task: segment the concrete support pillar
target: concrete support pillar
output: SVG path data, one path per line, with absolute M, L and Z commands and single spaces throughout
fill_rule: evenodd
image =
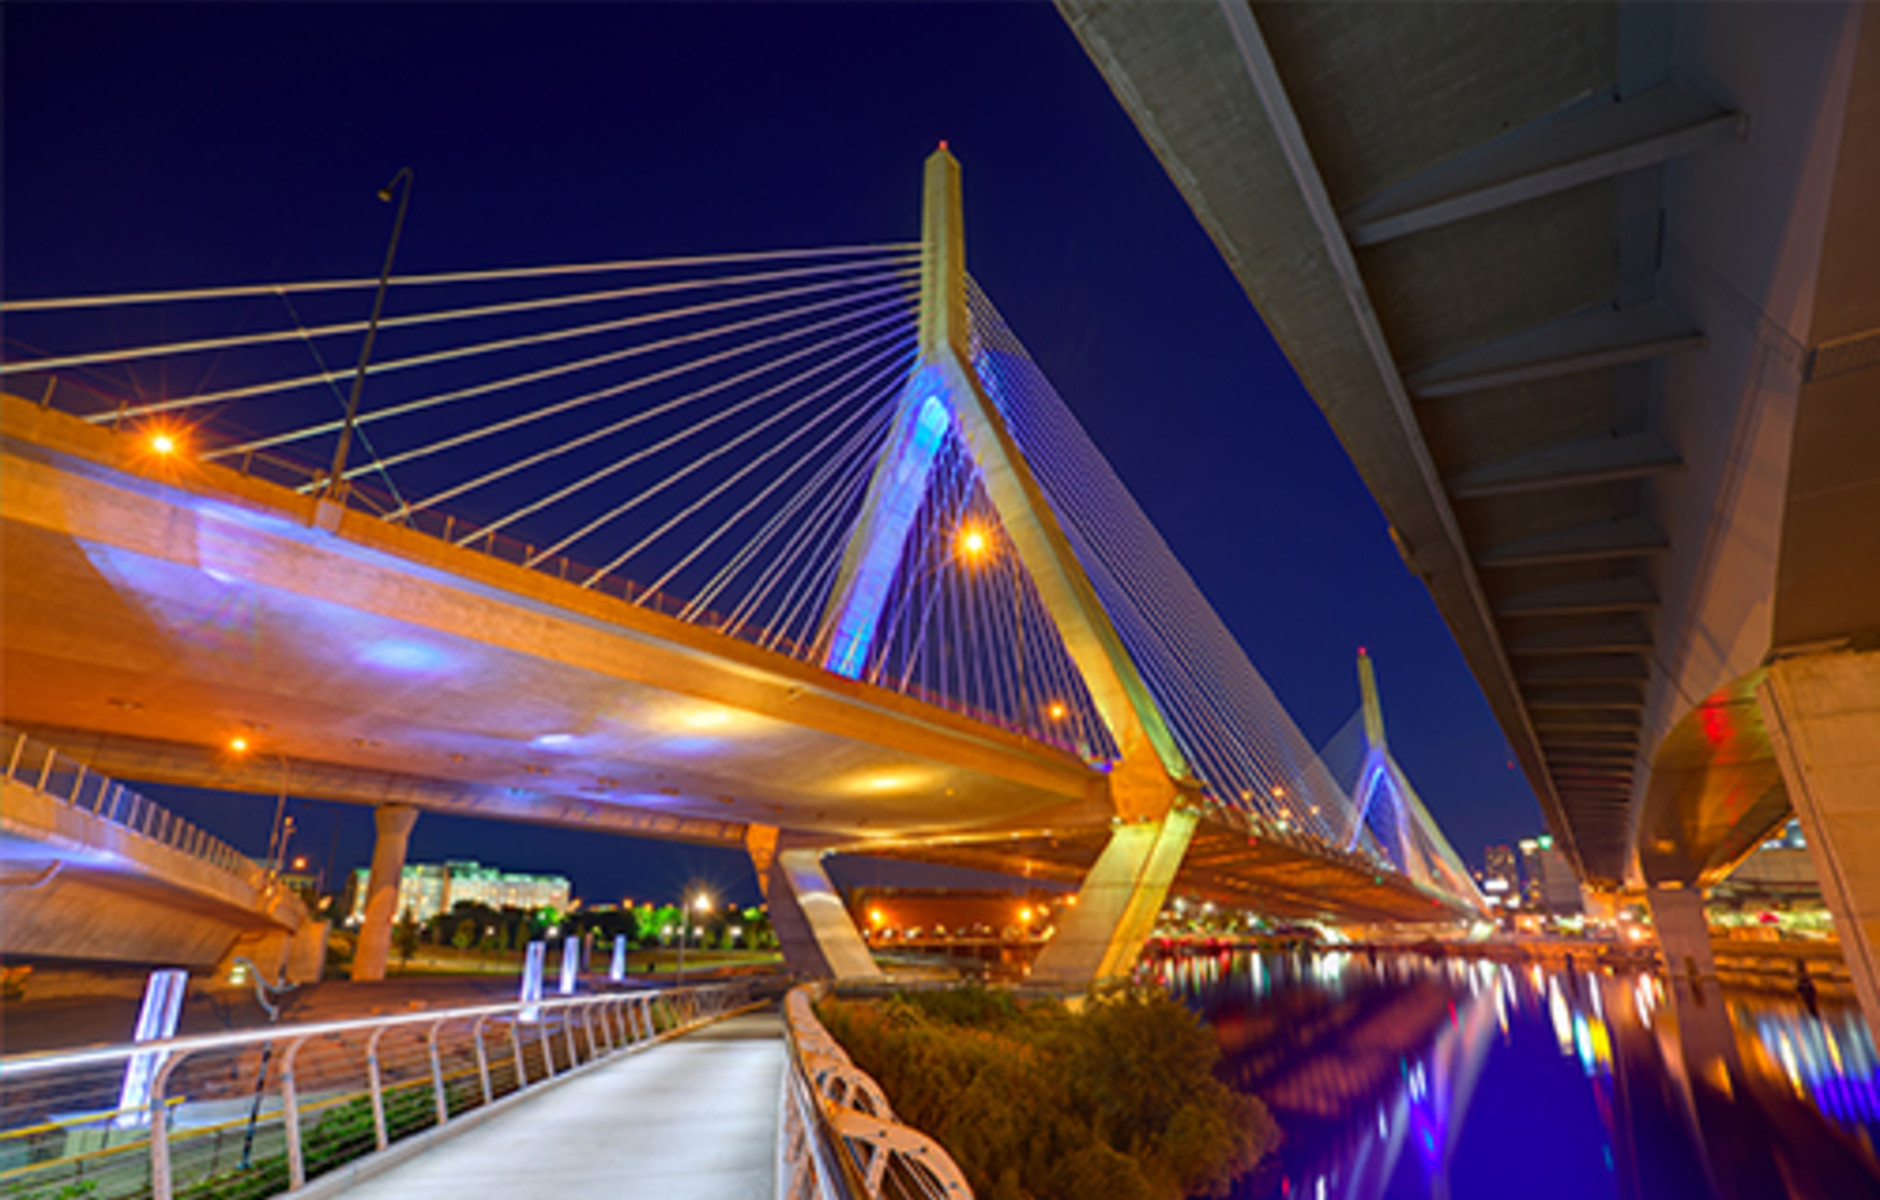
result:
M 1186 809 L 1171 809 L 1161 820 L 1128 822 L 1114 827 L 1109 843 L 1086 877 L 1075 906 L 1065 913 L 1054 936 L 1038 957 L 1032 973 L 1033 982 L 1059 987 L 1079 989 L 1126 978 L 1153 928 L 1188 847 L 1199 818 Z
M 328 922 L 309 919 L 295 932 L 289 945 L 286 964 L 287 982 L 297 985 L 320 982 L 324 971 L 330 926 Z
M 1817 654 L 1779 661 L 1771 665 L 1756 695 L 1793 808 L 1799 817 L 1869 1029 L 1880 1030 L 1880 817 L 1880 651 Z
M 374 810 L 377 833 L 370 873 L 365 917 L 357 939 L 351 975 L 353 981 L 377 981 L 384 979 L 393 924 L 397 918 L 397 905 L 410 832 L 418 816 L 418 809 L 407 805 L 386 804 Z
M 1715 980 L 1716 972 L 1702 890 L 1694 887 L 1677 888 L 1655 887 L 1647 892 L 1647 902 L 1668 973 L 1678 980 L 1700 979 Z
M 797 976 L 843 980 L 881 978 L 881 973 L 838 892 L 821 866 L 822 851 L 813 847 L 775 850 L 766 893 L 773 930 L 777 934 L 787 968 Z

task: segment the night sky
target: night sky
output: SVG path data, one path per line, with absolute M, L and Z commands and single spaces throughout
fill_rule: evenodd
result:
M 1048 4 L 729 5 L 46 5 L 13 2 L 4 7 L 4 292 L 14 297 L 377 274 L 392 214 L 373 195 L 401 166 L 413 167 L 416 185 L 397 260 L 400 273 L 915 239 L 922 158 L 944 137 L 963 163 L 969 264 L 1316 746 L 1357 708 L 1356 648 L 1376 657 L 1392 749 L 1465 859 L 1540 828 L 1540 814 L 1446 628 L 1389 543 L 1383 517 L 1214 249 L 1061 19 Z M 470 856 L 510 868 L 562 870 L 589 899 L 668 897 L 695 878 L 753 900 L 756 887 L 740 855 L 426 816 L 411 840 L 414 861 Z M 295 801 L 298 850 L 346 869 L 368 858 L 370 812 Z M 273 800 L 149 790 L 259 854 Z

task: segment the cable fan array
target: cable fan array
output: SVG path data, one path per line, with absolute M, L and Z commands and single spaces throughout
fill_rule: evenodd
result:
M 1257 814 L 1282 829 L 1295 830 L 1344 849 L 1354 825 L 1350 802 L 1193 581 L 982 290 L 969 287 L 975 365 L 1059 519 L 1102 602 L 1207 797 L 1224 807 Z
M 221 463 L 697 624 L 818 665 L 828 651 L 828 609 L 891 433 L 913 410 L 919 246 L 895 244 L 399 276 L 393 280 L 357 419 L 355 458 L 334 465 L 372 278 L 7 302 L 7 387 L 135 436 L 166 440 L 184 463 Z M 1395 847 L 1326 767 L 983 291 L 969 285 L 974 363 L 1208 800 L 1342 852 L 1360 851 L 1383 866 Z M 1053 621 L 1001 524 L 956 419 L 941 436 L 857 678 L 930 701 L 1102 763 L 1118 754 Z M 1418 861 L 1396 864 L 1430 882 L 1458 863 L 1410 793 Z
M 7 387 L 129 433 L 185 448 L 183 459 L 232 466 L 560 577 L 805 660 L 818 661 L 827 601 L 914 361 L 918 247 L 902 244 L 400 276 L 393 279 L 358 417 L 354 451 L 335 492 L 330 462 L 343 425 L 371 278 L 8 302 Z M 1004 540 L 956 430 L 950 432 L 899 566 L 863 678 L 1097 759 L 1114 753 L 1051 622 Z M 110 330 L 112 346 L 96 346 L 97 329 Z

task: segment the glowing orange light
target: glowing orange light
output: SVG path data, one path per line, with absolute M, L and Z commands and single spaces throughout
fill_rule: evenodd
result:
M 1062 720 L 1067 716 L 1068 710 L 1063 701 L 1052 701 L 1049 705 L 1047 711 L 1049 717 L 1053 720 Z
M 1078 897 L 1075 893 L 1065 896 L 1065 902 L 1068 906 L 1075 907 L 1078 902 Z
M 989 541 L 983 530 L 973 526 L 964 527 L 958 536 L 956 546 L 958 552 L 962 557 L 975 558 L 982 556 L 988 549 Z
M 303 856 L 299 856 L 294 860 L 293 865 L 296 870 L 305 869 L 308 864 L 308 860 Z
M 1021 923 L 1029 923 L 1032 918 L 1032 909 L 1029 907 L 1023 907 L 1019 914 Z
M 1287 794 L 1284 786 L 1276 786 L 1273 790 L 1273 795 L 1277 798 L 1284 798 Z
M 175 453 L 179 447 L 177 440 L 172 434 L 160 432 L 151 436 L 149 443 L 150 449 L 157 454 L 166 456 Z
M 243 754 L 247 752 L 249 748 L 249 742 L 245 737 L 237 736 L 230 739 L 228 744 L 231 751 L 237 754 Z
M 878 907 L 870 910 L 869 916 L 871 924 L 877 927 L 882 926 L 885 922 L 885 914 Z

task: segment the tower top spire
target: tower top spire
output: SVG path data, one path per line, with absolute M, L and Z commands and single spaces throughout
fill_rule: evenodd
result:
M 924 184 L 919 342 L 922 358 L 936 362 L 950 350 L 963 365 L 968 359 L 970 348 L 964 261 L 961 168 L 943 140 L 926 161 Z

